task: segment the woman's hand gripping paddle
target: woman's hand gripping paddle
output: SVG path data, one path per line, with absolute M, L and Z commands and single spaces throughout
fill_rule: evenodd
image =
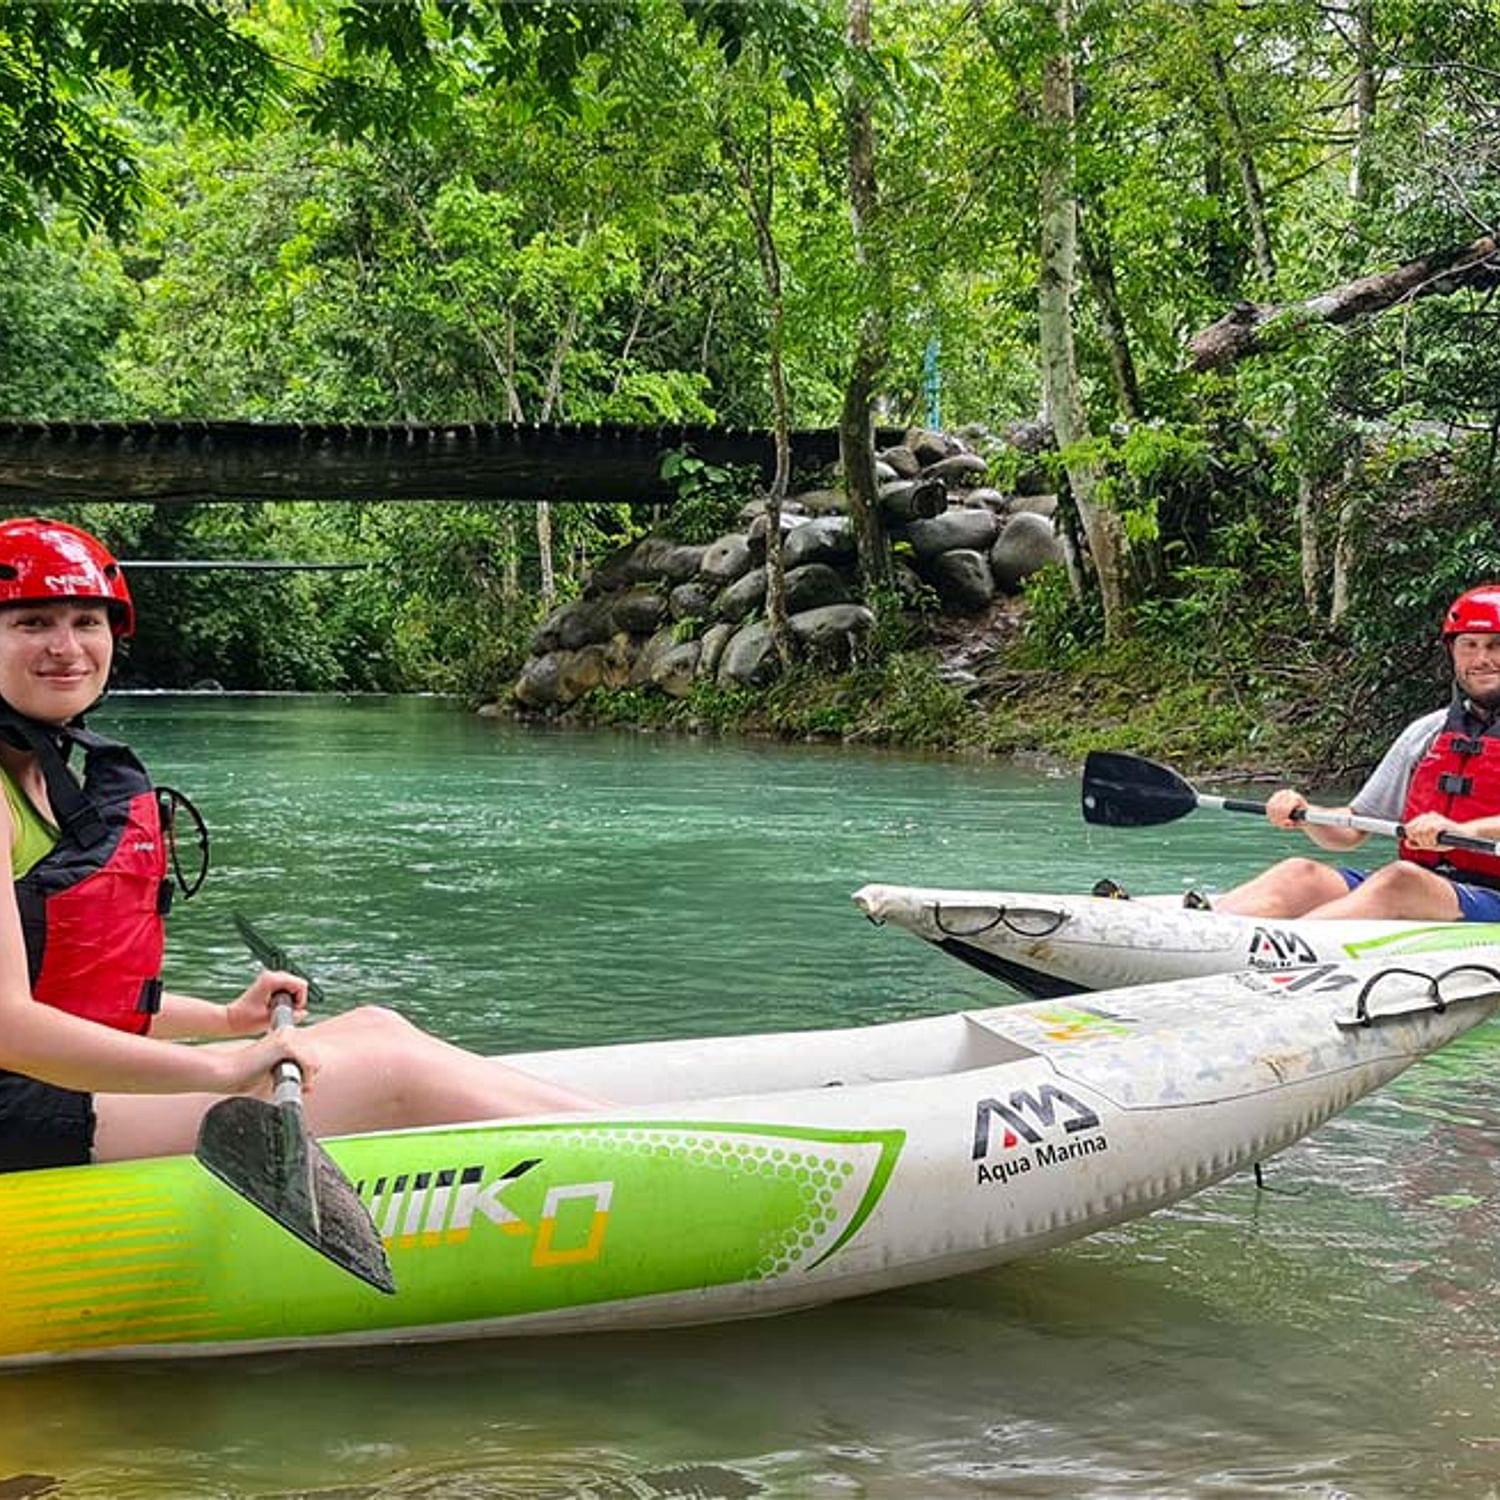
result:
M 286 1059 L 275 1065 L 271 1102 L 243 1096 L 228 1097 L 208 1109 L 199 1128 L 196 1159 L 237 1193 L 324 1257 L 382 1292 L 394 1293 L 396 1288 L 378 1231 L 347 1178 L 308 1131 L 302 1107 L 302 1077 L 296 1062 Z M 254 953 L 267 967 L 290 968 L 284 956 L 236 914 L 235 923 Z M 293 1024 L 291 995 L 277 994 L 272 1030 Z
M 1264 816 L 1266 803 L 1199 793 L 1192 785 L 1169 767 L 1124 752 L 1093 751 L 1086 756 L 1082 787 L 1082 809 L 1086 823 L 1124 827 L 1152 826 L 1174 821 L 1199 808 Z M 1324 826 L 1344 827 L 1370 834 L 1401 839 L 1405 832 L 1403 824 L 1358 815 L 1308 808 L 1297 814 L 1297 820 Z M 1438 834 L 1439 845 L 1500 855 L 1500 842 L 1446 832 Z

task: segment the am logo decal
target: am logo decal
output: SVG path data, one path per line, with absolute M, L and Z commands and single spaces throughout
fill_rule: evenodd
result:
M 1044 1083 L 1034 1092 L 1022 1088 L 1003 1099 L 983 1098 L 976 1105 L 971 1157 L 977 1164 L 975 1181 L 979 1184 L 1006 1183 L 1039 1167 L 1049 1167 L 1109 1149 L 1098 1114 L 1090 1105 L 1058 1086 Z M 992 1159 L 998 1138 L 999 1155 Z

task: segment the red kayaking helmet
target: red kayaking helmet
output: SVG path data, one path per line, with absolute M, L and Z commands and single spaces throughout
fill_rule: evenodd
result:
M 135 621 L 132 601 L 120 564 L 93 535 L 64 523 L 35 517 L 0 521 L 0 606 L 68 599 L 102 601 L 107 607 L 113 634 L 119 639 L 133 634 Z

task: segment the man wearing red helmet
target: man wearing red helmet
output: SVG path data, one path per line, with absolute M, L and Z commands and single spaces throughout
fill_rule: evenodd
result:
M 1463 593 L 1445 613 L 1442 636 L 1450 655 L 1454 680 L 1453 703 L 1409 724 L 1344 811 L 1405 825 L 1399 860 L 1368 873 L 1305 858 L 1286 860 L 1212 902 L 1214 910 L 1265 916 L 1388 917 L 1410 919 L 1500 921 L 1500 857 L 1439 844 L 1439 834 L 1456 833 L 1493 841 L 1500 838 L 1500 584 L 1486 584 Z M 1267 816 L 1278 828 L 1299 828 L 1322 849 L 1347 852 L 1362 843 L 1367 835 L 1351 829 L 1305 823 L 1299 815 L 1311 805 L 1300 792 L 1285 788 L 1268 799 Z
M 0 881 L 0 1172 L 191 1151 L 203 1112 L 223 1094 L 267 1091 L 272 1068 L 283 1058 L 297 1061 L 310 1088 L 306 1112 L 314 1130 L 335 1133 L 594 1107 L 588 1099 L 420 1032 L 393 1012 L 366 1006 L 305 1027 L 268 1031 L 278 990 L 292 994 L 299 1021 L 306 1011 L 306 982 L 289 972 L 265 971 L 225 1006 L 163 990 L 160 974 L 168 889 L 166 837 L 156 792 L 130 749 L 85 730 L 81 718 L 104 694 L 116 642 L 134 629 L 134 609 L 121 567 L 96 538 L 62 523 L 28 518 L 0 523 L 0 845 L 9 855 L 12 881 Z M 69 750 L 83 751 L 82 783 L 66 763 Z M 173 1045 L 190 1037 L 209 1045 Z

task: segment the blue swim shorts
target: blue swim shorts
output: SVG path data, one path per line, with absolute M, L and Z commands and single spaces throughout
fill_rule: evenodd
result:
M 1449 878 L 1458 901 L 1462 920 L 1477 922 L 1500 922 L 1500 892 L 1481 886 L 1468 884 Z M 1367 878 L 1368 872 L 1340 866 L 1339 871 L 1349 889 L 1353 890 Z

